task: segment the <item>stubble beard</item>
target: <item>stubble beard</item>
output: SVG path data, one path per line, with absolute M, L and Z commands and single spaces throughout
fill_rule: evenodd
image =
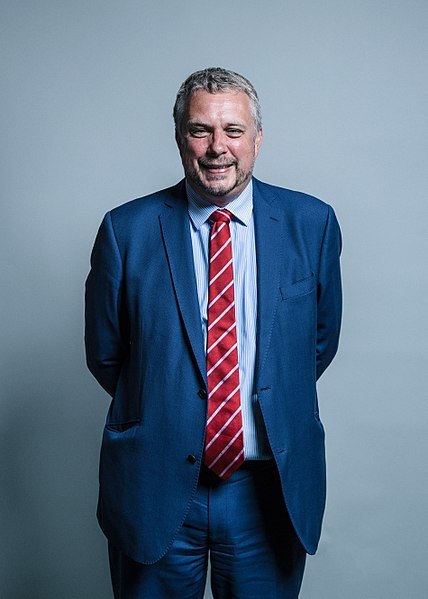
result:
M 210 179 L 212 180 L 212 184 L 203 180 L 200 174 L 200 171 L 194 168 L 190 169 L 187 173 L 187 176 L 197 189 L 204 193 L 213 197 L 223 197 L 231 193 L 233 190 L 247 182 L 252 176 L 254 161 L 250 170 L 246 171 L 243 170 L 234 165 L 235 169 L 235 179 L 234 183 L 230 185 L 226 185 L 223 181 L 227 180 L 227 175 L 220 174 L 218 175 L 210 175 Z

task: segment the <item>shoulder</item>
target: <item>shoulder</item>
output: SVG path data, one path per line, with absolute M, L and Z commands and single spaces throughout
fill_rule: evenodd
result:
M 127 233 L 131 233 L 135 228 L 150 227 L 155 219 L 156 221 L 166 205 L 172 205 L 185 202 L 186 200 L 184 181 L 181 181 L 175 185 L 155 192 L 139 198 L 134 199 L 118 206 L 109 211 L 110 216 L 113 228 L 116 234 Z
M 309 194 L 265 183 L 256 179 L 253 180 L 255 191 L 269 203 L 278 209 L 288 214 L 292 213 L 297 215 L 317 218 L 326 218 L 329 212 L 332 208 L 329 204 L 322 200 Z
M 123 219 L 134 218 L 142 213 L 147 215 L 153 212 L 158 214 L 159 210 L 163 208 L 164 204 L 173 201 L 178 201 L 185 198 L 185 194 L 183 180 L 175 185 L 135 199 L 126 202 L 112 209 L 110 212 L 112 219 Z

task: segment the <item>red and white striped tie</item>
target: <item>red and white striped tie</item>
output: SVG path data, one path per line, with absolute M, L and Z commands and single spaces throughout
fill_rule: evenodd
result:
M 237 339 L 235 311 L 233 269 L 230 227 L 231 213 L 226 210 L 216 210 L 209 218 L 213 222 L 210 236 L 209 257 L 208 320 L 207 349 L 208 405 L 204 464 L 222 479 L 227 479 L 244 461 L 243 433 L 240 394 Z

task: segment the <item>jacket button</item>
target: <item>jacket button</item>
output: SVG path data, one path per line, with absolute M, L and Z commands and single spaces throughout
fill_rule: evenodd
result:
M 198 392 L 198 396 L 202 399 L 206 399 L 207 397 L 207 393 L 205 389 L 200 389 Z
M 187 457 L 187 461 L 191 463 L 191 464 L 195 464 L 197 460 L 197 459 L 194 455 L 190 454 Z

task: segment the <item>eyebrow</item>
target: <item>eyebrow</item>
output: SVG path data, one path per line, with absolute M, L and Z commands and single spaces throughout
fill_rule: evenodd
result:
M 191 120 L 187 122 L 188 127 L 189 126 L 194 126 L 207 127 L 209 126 L 201 121 L 193 120 Z
M 188 127 L 202 127 L 208 129 L 212 129 L 212 127 L 206 123 L 196 120 L 189 120 L 187 124 Z M 225 128 L 234 127 L 238 127 L 242 129 L 246 129 L 247 127 L 242 123 L 237 123 L 229 122 L 231 123 L 227 123 Z

